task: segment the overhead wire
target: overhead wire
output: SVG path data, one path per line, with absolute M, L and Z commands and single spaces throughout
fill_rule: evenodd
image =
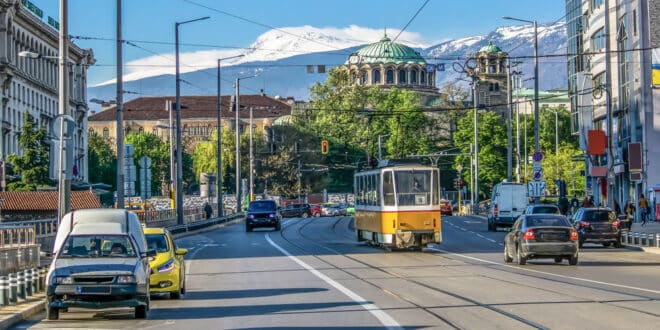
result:
M 399 37 L 408 27 L 414 20 L 427 4 L 428 4 L 429 0 L 426 0 L 420 7 L 415 14 L 411 17 L 407 23 L 392 40 L 392 42 L 395 42 Z

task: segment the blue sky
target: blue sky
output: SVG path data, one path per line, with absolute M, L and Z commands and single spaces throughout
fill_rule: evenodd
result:
M 210 15 L 210 19 L 180 26 L 180 52 L 185 53 L 208 51 L 219 51 L 216 58 L 241 52 L 240 48 L 249 46 L 261 35 L 272 28 L 297 27 L 308 25 L 319 28 L 334 28 L 339 29 L 355 26 L 377 30 L 387 29 L 395 31 L 403 28 L 426 0 L 244 0 L 240 1 L 210 0 L 123 0 L 123 39 L 133 41 L 136 46 L 124 45 L 124 63 L 147 58 L 160 57 L 165 60 L 174 52 L 174 23 Z M 488 33 L 498 27 L 515 24 L 515 22 L 503 20 L 501 16 L 509 16 L 549 23 L 563 18 L 565 9 L 563 0 L 465 0 L 461 1 L 439 0 L 430 0 L 407 28 L 405 36 L 414 41 L 429 46 L 440 41 Z M 112 39 L 116 38 L 116 0 L 69 0 L 69 34 L 87 38 Z M 98 64 L 89 69 L 89 84 L 93 85 L 114 78 L 116 70 L 116 51 L 114 41 L 74 39 L 75 43 L 83 48 L 93 48 Z M 51 16 L 59 20 L 59 0 L 29 0 L 44 11 L 44 18 Z M 194 62 L 195 56 L 189 56 L 185 61 Z M 133 66 L 131 70 L 140 70 Z

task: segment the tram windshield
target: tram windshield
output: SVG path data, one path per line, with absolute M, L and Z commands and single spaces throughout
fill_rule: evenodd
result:
M 431 201 L 432 190 L 431 179 L 431 170 L 411 170 L 407 171 L 395 171 L 395 184 L 397 192 L 397 201 L 399 206 L 416 205 L 429 205 Z

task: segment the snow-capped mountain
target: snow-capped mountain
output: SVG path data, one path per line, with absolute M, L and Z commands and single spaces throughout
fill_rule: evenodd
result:
M 247 51 L 240 51 L 245 56 L 223 62 L 222 75 L 222 94 L 233 94 L 233 82 L 236 78 L 257 74 L 256 78 L 241 80 L 241 92 L 248 94 L 258 93 L 262 90 L 269 95 L 292 96 L 298 99 L 308 99 L 308 88 L 316 82 L 323 82 L 328 74 L 316 72 L 317 65 L 325 65 L 326 70 L 344 63 L 350 54 L 364 45 L 380 40 L 385 32 L 351 25 L 343 29 L 323 29 L 307 26 L 275 29 L 262 34 Z M 520 67 L 526 79 L 533 76 L 533 46 L 534 32 L 532 26 L 512 26 L 499 28 L 486 35 L 467 37 L 443 42 L 432 46 L 424 45 L 416 33 L 403 32 L 397 41 L 417 49 L 431 63 L 443 63 L 445 72 L 438 72 L 436 85 L 440 88 L 445 84 L 461 80 L 462 74 L 453 70 L 455 62 L 464 63 L 466 56 L 476 52 L 490 40 L 512 56 L 524 56 Z M 566 87 L 566 63 L 564 58 L 543 56 L 550 54 L 561 54 L 566 52 L 566 34 L 564 22 L 551 25 L 539 25 L 538 30 L 540 85 L 542 89 Z M 125 95 L 125 100 L 140 96 L 174 95 L 175 91 L 174 69 L 172 65 L 149 65 L 141 68 L 139 64 L 146 64 L 152 61 L 165 61 L 168 57 L 157 56 L 132 62 L 130 68 L 140 68 L 127 72 L 124 79 L 124 90 L 134 93 Z M 239 54 L 225 51 L 203 51 L 181 55 L 182 95 L 217 95 L 217 58 Z M 88 98 L 112 99 L 116 93 L 114 80 L 88 88 Z M 308 65 L 315 69 L 314 73 L 308 73 Z M 396 35 L 399 31 L 388 31 L 388 35 Z M 186 67 L 185 63 L 196 63 Z

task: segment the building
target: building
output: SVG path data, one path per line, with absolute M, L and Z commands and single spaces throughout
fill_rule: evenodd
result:
M 57 191 L 41 191 L 39 192 L 0 192 L 0 221 L 12 221 L 57 218 L 59 196 Z M 92 191 L 86 190 L 84 191 L 75 191 L 71 192 L 71 211 L 82 209 L 97 208 L 103 207 L 96 195 Z
M 542 112 L 544 108 L 552 108 L 561 107 L 568 111 L 570 108 L 570 101 L 568 91 L 564 90 L 551 90 L 547 91 L 538 91 L 539 99 L 539 108 Z M 525 114 L 529 115 L 533 114 L 534 108 L 534 90 L 529 88 L 522 88 L 518 89 L 514 89 L 512 93 L 512 102 L 518 110 L 520 114 Z
M 654 113 L 651 89 L 651 64 L 649 46 L 649 4 L 652 0 L 566 0 L 566 13 L 568 28 L 568 71 L 573 133 L 580 135 L 580 148 L 586 152 L 587 188 L 599 204 L 613 206 L 614 200 L 621 205 L 628 200 L 637 200 L 639 196 L 660 182 L 660 173 L 651 167 L 660 161 L 660 147 L 651 142 L 660 141 L 660 134 Z M 599 144 L 604 147 L 595 149 Z
M 57 27 L 58 23 L 48 16 L 48 24 L 43 21 L 43 11 L 29 1 L 9 0 L 0 0 L 0 91 L 2 95 L 0 117 L 2 128 L 0 136 L 0 160 L 4 161 L 9 153 L 23 154 L 18 144 L 18 136 L 28 114 L 34 118 L 40 127 L 44 128 L 55 138 L 51 125 L 59 114 L 58 62 L 59 34 Z M 91 49 L 82 49 L 70 42 L 68 58 L 70 64 L 69 81 L 69 97 L 68 112 L 75 120 L 72 187 L 85 184 L 88 180 L 87 137 L 87 120 L 88 108 L 86 101 L 87 69 L 96 62 Z M 25 51 L 38 54 L 38 58 L 23 57 L 18 54 Z M 1 186 L 4 191 L 6 181 L 2 170 Z
M 508 92 L 509 94 L 508 54 L 494 44 L 491 40 L 474 55 L 476 64 L 475 76 L 477 79 L 476 89 L 477 105 L 497 113 L 505 118 L 509 109 Z
M 141 97 L 123 104 L 123 126 L 125 135 L 131 132 L 147 132 L 155 134 L 165 141 L 169 141 L 170 133 L 175 134 L 170 130 L 176 118 L 173 105 L 175 100 L 174 96 L 164 96 L 160 97 Z M 197 143 L 208 139 L 217 126 L 217 96 L 181 96 L 182 142 L 186 151 L 192 153 Z M 291 115 L 291 104 L 262 94 L 255 95 L 240 95 L 240 107 L 241 107 L 239 128 L 241 132 L 249 128 L 250 114 L 252 114 L 254 127 L 269 127 L 277 118 Z M 98 113 L 91 115 L 88 122 L 88 133 L 97 133 L 110 142 L 112 146 L 116 148 L 116 106 L 111 106 Z M 222 108 L 221 114 L 223 127 L 235 128 L 235 114 L 231 109 L 233 96 L 222 96 L 221 100 Z

